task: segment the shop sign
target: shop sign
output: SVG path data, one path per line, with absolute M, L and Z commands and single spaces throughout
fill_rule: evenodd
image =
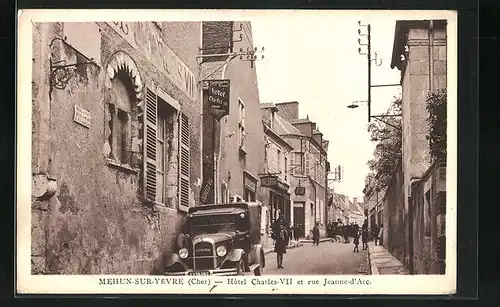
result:
M 295 194 L 298 195 L 305 195 L 305 187 L 296 187 L 295 190 Z
M 286 184 L 282 182 L 275 176 L 267 176 L 261 178 L 261 186 L 274 188 L 279 189 L 284 191 L 288 191 L 289 186 Z
M 257 183 L 254 179 L 247 175 L 245 175 L 244 178 L 244 186 L 250 190 L 254 192 L 256 192 L 257 188 Z
M 212 113 L 219 119 L 229 114 L 230 87 L 230 80 L 209 80 L 208 83 L 208 100 Z
M 161 71 L 181 90 L 191 99 L 194 100 L 197 92 L 196 87 L 197 82 L 195 76 L 188 67 L 167 45 L 163 39 L 160 30 L 156 24 L 152 22 L 106 22 L 112 28 L 134 48 L 141 53 L 144 57 Z
M 87 128 L 90 128 L 90 124 L 91 116 L 90 112 L 76 105 L 74 107 L 74 121 Z

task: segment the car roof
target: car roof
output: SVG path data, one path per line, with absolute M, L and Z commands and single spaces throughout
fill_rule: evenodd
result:
M 254 202 L 242 202 L 238 203 L 234 203 L 214 204 L 203 205 L 189 208 L 189 213 L 194 216 L 194 215 L 217 214 L 226 214 L 239 213 L 244 211 L 252 207 L 262 206 L 258 203 Z

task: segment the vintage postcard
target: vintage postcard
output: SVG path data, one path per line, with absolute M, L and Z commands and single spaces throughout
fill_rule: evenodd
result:
M 259 294 L 450 294 L 456 292 L 457 58 L 457 13 L 452 11 L 364 11 L 100 10 L 20 10 L 18 15 L 17 188 L 17 292 L 25 294 L 57 293 Z

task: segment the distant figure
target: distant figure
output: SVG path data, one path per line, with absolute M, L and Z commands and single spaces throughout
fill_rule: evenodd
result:
M 347 223 L 345 226 L 344 224 L 342 231 L 344 239 L 345 240 L 344 243 L 350 243 L 349 236 L 349 226 Z
M 383 224 L 381 224 L 379 229 L 377 237 L 379 245 L 383 245 Z
M 378 229 L 377 225 L 374 224 L 372 230 L 372 236 L 374 240 L 375 245 L 377 245 Z
M 313 229 L 312 231 L 313 237 L 313 244 L 319 245 L 320 237 L 319 226 L 319 222 L 316 222 L 316 224 Z
M 366 219 L 362 227 L 362 238 L 363 250 L 369 249 L 368 248 L 368 244 L 367 246 L 368 238 L 368 224 Z
M 299 236 L 300 228 L 299 224 L 295 224 L 297 225 L 294 225 L 293 234 L 295 241 L 298 241 L 299 240 Z
M 359 232 L 356 232 L 354 235 L 354 240 L 353 242 L 355 246 L 353 250 L 353 252 L 359 252 Z
M 283 256 L 286 252 L 286 246 L 288 245 L 289 241 L 289 236 L 285 228 L 285 225 L 281 224 L 280 223 L 279 227 L 279 229 L 275 235 L 275 251 L 277 255 L 277 265 L 278 269 L 284 268 L 283 265 Z

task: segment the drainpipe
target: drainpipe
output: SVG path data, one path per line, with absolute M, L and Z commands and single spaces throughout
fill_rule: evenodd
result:
M 433 20 L 429 20 L 429 32 L 428 30 L 429 37 L 429 62 L 428 60 L 429 66 L 429 89 L 430 93 L 432 93 L 434 88 L 433 83 L 433 75 L 434 77 L 433 68 L 434 68 L 433 61 L 433 42 L 434 44 L 433 34 L 434 30 L 433 29 Z

